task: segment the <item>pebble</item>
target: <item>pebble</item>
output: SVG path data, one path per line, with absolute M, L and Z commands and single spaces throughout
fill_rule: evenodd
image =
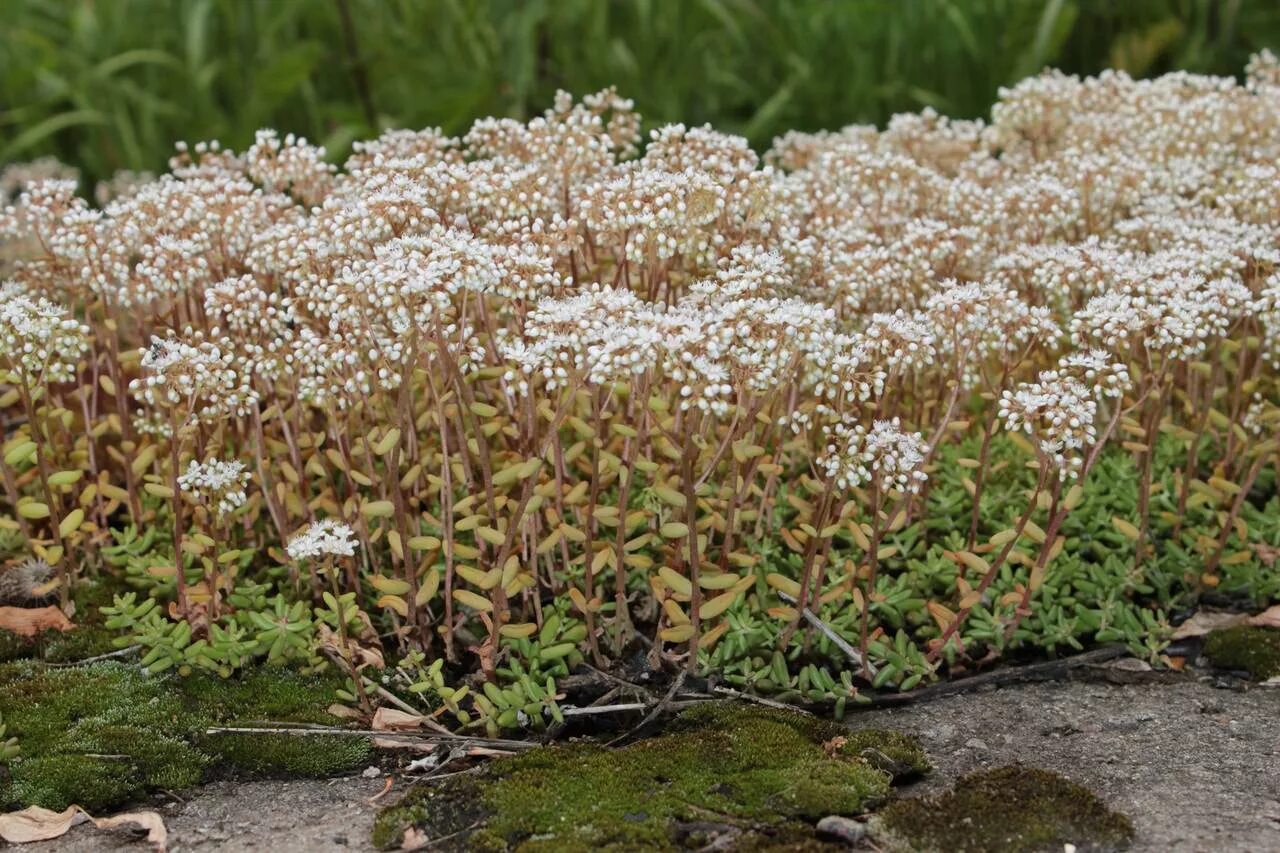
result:
M 866 825 L 862 822 L 845 817 L 832 815 L 821 819 L 815 827 L 818 834 L 837 839 L 851 845 L 859 844 L 867 835 Z
M 381 770 L 376 766 L 370 766 L 363 771 L 361 775 L 364 778 L 370 779 L 375 778 L 381 775 Z
M 926 740 L 945 742 L 952 740 L 956 735 L 956 729 L 954 725 L 942 723 L 929 728 L 922 733 L 922 737 Z

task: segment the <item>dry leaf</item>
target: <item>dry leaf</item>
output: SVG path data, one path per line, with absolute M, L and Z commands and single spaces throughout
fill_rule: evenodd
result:
M 1203 636 L 1213 631 L 1244 623 L 1249 618 L 1244 614 L 1202 611 L 1195 614 L 1189 619 L 1177 627 L 1171 637 L 1175 640 Z
M 79 811 L 74 805 L 61 813 L 35 806 L 19 811 L 0 815 L 0 837 L 7 842 L 17 844 L 46 840 L 59 837 L 67 832 L 76 821 Z
M 133 825 L 146 830 L 147 834 L 146 839 L 155 849 L 161 853 L 166 849 L 167 841 L 167 830 L 159 814 L 153 811 L 143 811 L 122 814 L 105 818 L 90 818 L 96 827 L 101 830 L 114 829 L 124 826 Z
M 0 628 L 24 637 L 33 637 L 47 630 L 55 630 L 63 632 L 71 630 L 74 626 L 58 607 L 51 605 L 38 608 L 27 608 L 7 606 L 0 606 Z
M 381 707 L 376 710 L 372 722 L 372 729 L 376 731 L 411 731 L 421 728 L 427 718 L 421 715 L 405 712 L 398 709 L 386 707 Z
M 1273 606 L 1248 619 L 1248 624 L 1254 626 L 1280 628 L 1280 605 L 1273 605 Z
M 353 662 L 357 668 L 371 666 L 377 669 L 384 669 L 385 663 L 381 650 L 360 645 L 355 639 L 347 638 L 351 653 L 357 659 Z M 331 629 L 327 625 L 319 624 L 317 632 L 318 640 L 322 649 L 332 652 L 346 661 L 350 658 L 339 634 Z
M 338 703 L 333 703 L 326 710 L 330 715 L 344 719 L 358 719 L 362 716 L 359 711 L 348 706 Z
M 404 833 L 400 848 L 402 850 L 408 851 L 421 849 L 427 845 L 430 840 L 423 831 L 415 827 L 409 827 Z
M 0 816 L 0 838 L 9 843 L 16 844 L 48 840 L 61 837 L 73 826 L 88 820 L 101 830 L 109 830 L 127 826 L 135 826 L 147 831 L 146 840 L 161 853 L 167 848 L 167 831 L 161 818 L 156 812 L 148 811 L 126 813 L 104 818 L 95 818 L 74 804 L 61 813 L 35 806 Z

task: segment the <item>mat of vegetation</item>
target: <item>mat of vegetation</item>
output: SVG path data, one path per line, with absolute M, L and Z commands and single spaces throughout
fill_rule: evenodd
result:
M 75 803 L 93 813 L 114 809 L 157 791 L 177 792 L 224 775 L 273 775 L 294 778 L 326 776 L 367 763 L 371 749 L 367 738 L 339 736 L 307 739 L 273 734 L 206 734 L 209 726 L 235 724 L 252 725 L 266 720 L 299 723 L 336 723 L 325 711 L 339 682 L 333 678 L 262 669 L 249 670 L 231 680 L 198 673 L 187 678 L 149 676 L 134 663 L 105 661 L 82 666 L 55 668 L 27 660 L 0 664 L 0 747 L 11 737 L 10 751 L 0 772 L 0 811 L 34 805 L 60 811 Z
M 1140 82 L 1115 72 L 1084 80 L 1049 71 L 1002 92 L 989 121 L 956 121 L 926 111 L 874 127 L 781 136 L 762 159 L 740 138 L 707 127 L 665 126 L 644 137 L 634 105 L 611 88 L 577 100 L 563 92 L 538 119 L 479 119 L 463 137 L 399 129 L 359 144 L 340 170 L 307 140 L 265 131 L 242 153 L 211 142 L 180 146 L 163 177 L 122 180 L 98 207 L 77 196 L 74 183 L 19 169 L 20 190 L 0 216 L 5 281 L 0 302 L 0 628 L 21 632 L 35 622 L 67 630 L 63 644 L 135 646 L 147 676 L 233 688 L 257 668 L 334 673 L 334 698 L 365 724 L 387 703 L 420 723 L 483 737 L 559 728 L 583 678 L 656 701 L 643 684 L 730 690 L 833 711 L 997 664 L 1114 642 L 1161 666 L 1174 619 L 1205 603 L 1250 610 L 1280 595 L 1280 447 L 1279 60 L 1264 51 L 1248 63 L 1245 82 L 1180 74 Z M 64 760 L 20 708 L 6 712 L 6 761 L 21 771 Z M 116 759 L 96 758 L 106 788 L 127 775 Z M 121 756 L 92 735 L 82 753 Z
M 828 814 L 860 814 L 887 797 L 892 783 L 919 777 L 931 768 L 917 743 L 893 732 L 865 730 L 850 734 L 844 727 L 793 712 L 727 705 L 707 705 L 682 713 L 663 735 L 614 749 L 578 744 L 538 750 L 495 762 L 480 774 L 464 774 L 440 784 L 424 783 L 380 815 L 372 836 L 379 848 L 399 847 L 407 831 L 424 841 L 448 841 L 457 849 L 531 850 L 694 849 L 718 839 L 739 849 L 801 849 L 820 846 L 810 825 Z
M 1052 772 L 1012 765 L 965 776 L 946 794 L 919 797 L 901 796 L 887 803 L 893 785 L 914 781 L 933 769 L 918 742 L 895 731 L 842 726 L 789 712 L 749 706 L 707 705 L 681 714 L 664 734 L 614 750 L 577 745 L 536 751 L 495 762 L 480 773 L 421 783 L 378 816 L 372 838 L 381 849 L 424 843 L 457 850 L 546 850 L 653 849 L 816 850 L 845 848 L 850 838 L 828 829 L 833 819 L 879 809 L 870 821 L 844 824 L 845 832 L 864 833 L 886 850 L 1059 851 L 1069 842 L 1086 851 L 1127 850 L 1135 834 L 1128 820 L 1105 806 L 1093 793 Z

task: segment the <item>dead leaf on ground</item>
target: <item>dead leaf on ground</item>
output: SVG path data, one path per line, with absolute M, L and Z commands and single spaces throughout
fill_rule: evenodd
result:
M 428 718 L 422 715 L 410 713 L 395 708 L 379 707 L 374 714 L 371 727 L 376 731 L 412 731 L 423 727 Z
M 338 703 L 333 703 L 326 710 L 330 715 L 344 719 L 358 719 L 362 716 L 359 711 L 348 706 Z
M 146 839 L 158 852 L 163 853 L 167 845 L 167 831 L 160 815 L 152 811 L 131 812 L 103 818 L 95 818 L 74 804 L 61 813 L 35 806 L 12 813 L 0 814 L 0 839 L 12 844 L 19 844 L 54 839 L 62 836 L 74 826 L 87 820 L 100 830 L 109 830 L 131 826 L 146 830 Z
M 428 844 L 430 840 L 426 834 L 421 830 L 415 827 L 409 827 L 404 833 L 401 844 L 400 849 L 404 851 L 409 851 L 422 849 Z
M 343 643 L 341 636 L 326 625 L 320 623 L 317 632 L 320 647 L 324 650 L 330 651 L 349 662 L 354 655 L 353 664 L 359 669 L 370 666 L 376 669 L 386 668 L 382 652 L 379 648 L 365 646 L 349 637 L 347 644 Z
M 1177 627 L 1171 638 L 1177 640 L 1203 636 L 1213 631 L 1245 623 L 1249 617 L 1245 614 L 1204 611 L 1200 611 Z
M 823 743 L 822 748 L 828 757 L 834 757 L 847 742 L 847 738 L 841 736 L 837 736 Z
M 52 605 L 44 607 L 31 608 L 0 606 L 0 628 L 23 637 L 33 637 L 47 630 L 54 630 L 65 632 L 73 629 L 74 625 L 58 607 Z
M 1253 626 L 1280 628 L 1280 605 L 1274 605 L 1249 619 L 1247 623 Z

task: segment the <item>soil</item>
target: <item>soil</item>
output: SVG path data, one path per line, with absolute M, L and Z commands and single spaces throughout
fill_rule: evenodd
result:
M 896 708 L 858 712 L 849 718 L 851 726 L 894 728 L 919 736 L 937 768 L 932 777 L 903 789 L 904 796 L 943 790 L 961 775 L 978 769 L 1016 763 L 1052 770 L 1094 790 L 1109 806 L 1129 816 L 1137 829 L 1136 851 L 1259 851 L 1280 849 L 1280 690 L 1254 688 L 1249 690 L 1223 689 L 1189 676 L 1174 682 L 1119 685 L 1083 681 L 1011 686 Z M 377 809 L 392 802 L 409 784 L 397 774 L 392 791 L 371 804 L 369 800 L 384 789 L 385 773 L 374 778 L 356 776 L 332 780 L 219 782 L 153 806 L 166 818 L 173 852 L 264 850 L 282 853 L 371 849 L 368 836 Z M 143 848 L 122 834 L 96 833 L 83 825 L 57 841 L 24 846 L 30 853 L 68 853 Z

